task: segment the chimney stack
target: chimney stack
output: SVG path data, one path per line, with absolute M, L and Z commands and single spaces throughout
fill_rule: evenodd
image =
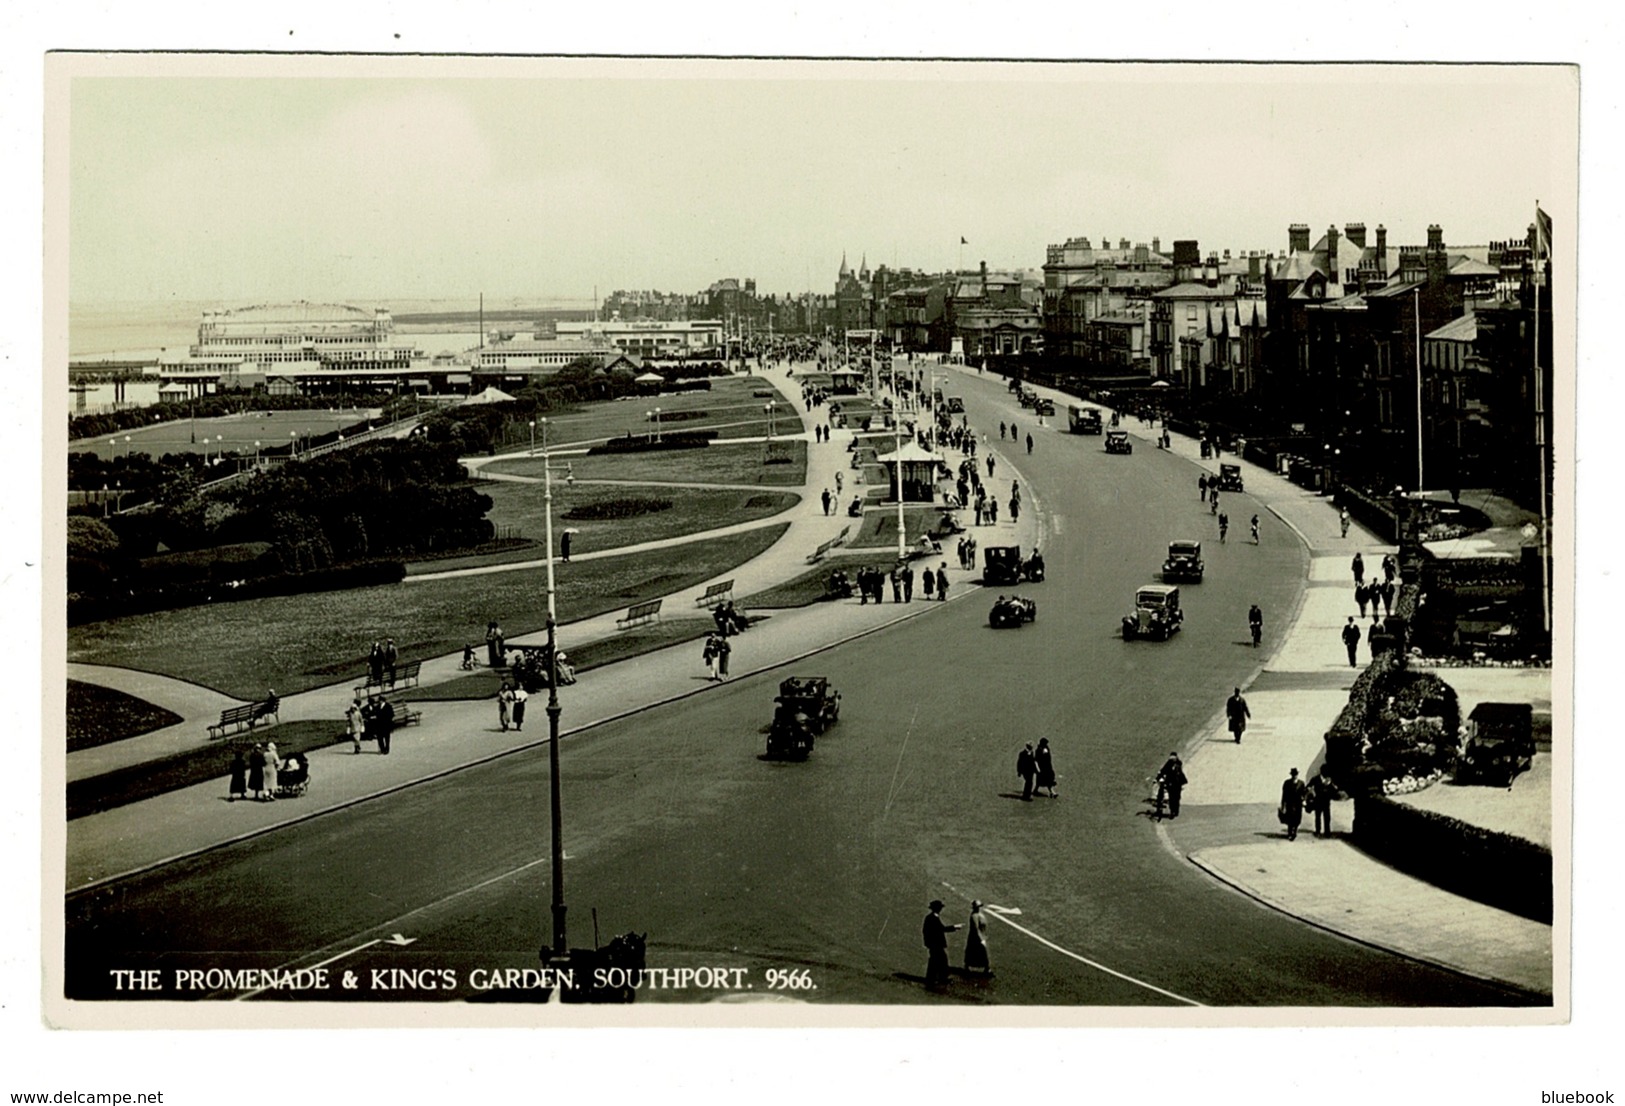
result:
M 1341 283 L 1341 272 L 1338 261 L 1338 254 L 1339 232 L 1334 225 L 1329 227 L 1326 235 L 1328 279 L 1334 283 Z
M 1289 225 L 1289 253 L 1301 252 L 1309 250 L 1309 229 L 1307 225 L 1299 223 Z
M 987 295 L 987 288 L 988 282 L 987 275 L 988 273 L 986 260 L 980 261 L 980 276 L 981 294 L 984 299 Z
M 1345 236 L 1350 243 L 1363 251 L 1367 245 L 1366 228 L 1363 223 L 1348 223 L 1345 228 Z
M 1125 251 L 1130 250 L 1130 240 L 1126 238 L 1121 238 L 1119 241 L 1119 249 Z
M 1154 237 L 1151 241 L 1151 249 L 1152 253 L 1159 254 L 1161 253 L 1160 244 L 1160 237 Z
M 1380 273 L 1384 277 L 1388 276 L 1387 253 L 1387 233 L 1385 227 L 1379 223 L 1376 229 L 1376 259 Z
M 1428 234 L 1427 247 L 1429 252 L 1442 252 L 1444 248 L 1442 229 L 1438 224 L 1433 224 L 1428 227 Z

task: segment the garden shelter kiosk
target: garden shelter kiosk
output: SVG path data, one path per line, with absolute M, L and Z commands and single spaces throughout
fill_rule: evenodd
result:
M 941 459 L 937 454 L 924 448 L 914 441 L 909 441 L 890 453 L 878 457 L 876 462 L 890 467 L 891 499 L 898 499 L 900 485 L 903 502 L 934 503 L 936 485 L 936 472 Z

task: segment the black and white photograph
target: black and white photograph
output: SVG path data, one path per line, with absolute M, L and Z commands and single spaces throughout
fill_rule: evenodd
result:
M 1606 874 L 1574 863 L 1579 65 L 1557 63 L 875 57 L 306 52 L 296 37 L 280 52 L 49 49 L 43 61 L 43 676 L 37 1012 L 59 1030 L 707 1027 L 1391 1028 L 1424 1025 L 1535 1032 L 1573 1017 L 1575 889 Z

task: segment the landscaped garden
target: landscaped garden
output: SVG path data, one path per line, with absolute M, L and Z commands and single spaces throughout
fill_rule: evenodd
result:
M 72 752 L 95 747 L 153 731 L 183 721 L 180 716 L 153 704 L 114 689 L 70 679 L 67 683 L 67 751 Z

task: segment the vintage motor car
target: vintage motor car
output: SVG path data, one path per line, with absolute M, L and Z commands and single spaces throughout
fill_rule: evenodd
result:
M 949 413 L 963 413 L 965 409 L 962 397 L 956 396 L 948 396 L 946 402 L 946 407 Z
M 838 721 L 841 697 L 839 691 L 832 689 L 826 677 L 791 677 L 781 681 L 778 694 L 775 698 L 776 708 L 767 739 L 767 757 L 775 759 L 805 759 L 813 748 L 815 736 L 823 733 Z
M 1532 707 L 1526 703 L 1481 702 L 1474 707 L 1464 725 L 1464 743 L 1455 768 L 1455 779 L 1460 782 L 1481 782 L 1502 787 L 1511 787 L 1517 775 L 1531 767 L 1535 751 L 1532 727 Z
M 1218 486 L 1221 491 L 1234 492 L 1241 492 L 1245 490 L 1239 464 L 1221 463 L 1219 467 Z
M 1069 429 L 1071 433 L 1100 435 L 1103 431 L 1103 423 L 1101 411 L 1094 407 L 1071 405 L 1069 409 Z
M 1053 416 L 1055 413 L 1055 406 L 1052 400 L 1040 397 L 1035 399 L 1034 406 L 1035 415 L 1044 416 Z
M 990 611 L 989 623 L 992 628 L 1020 628 L 1027 622 L 1036 621 L 1036 603 L 1032 600 L 1018 595 L 1004 596 L 1000 595 Z
M 1134 611 L 1122 619 L 1122 631 L 1124 640 L 1146 637 L 1155 640 L 1165 640 L 1181 627 L 1183 619 L 1177 586 L 1155 584 L 1143 586 L 1136 592 Z
M 1023 581 L 1040 582 L 1044 579 L 1044 561 L 1036 550 L 1031 558 L 1024 560 L 1019 546 L 990 546 L 983 549 L 984 565 L 982 581 L 985 585 L 1012 585 Z
M 1163 581 L 1185 580 L 1200 582 L 1203 578 L 1205 567 L 1202 557 L 1202 549 L 1200 541 L 1182 540 L 1169 542 L 1167 556 L 1162 567 Z
M 1128 454 L 1132 453 L 1132 444 L 1127 431 L 1114 430 L 1106 432 L 1104 446 L 1106 453 L 1119 453 Z

